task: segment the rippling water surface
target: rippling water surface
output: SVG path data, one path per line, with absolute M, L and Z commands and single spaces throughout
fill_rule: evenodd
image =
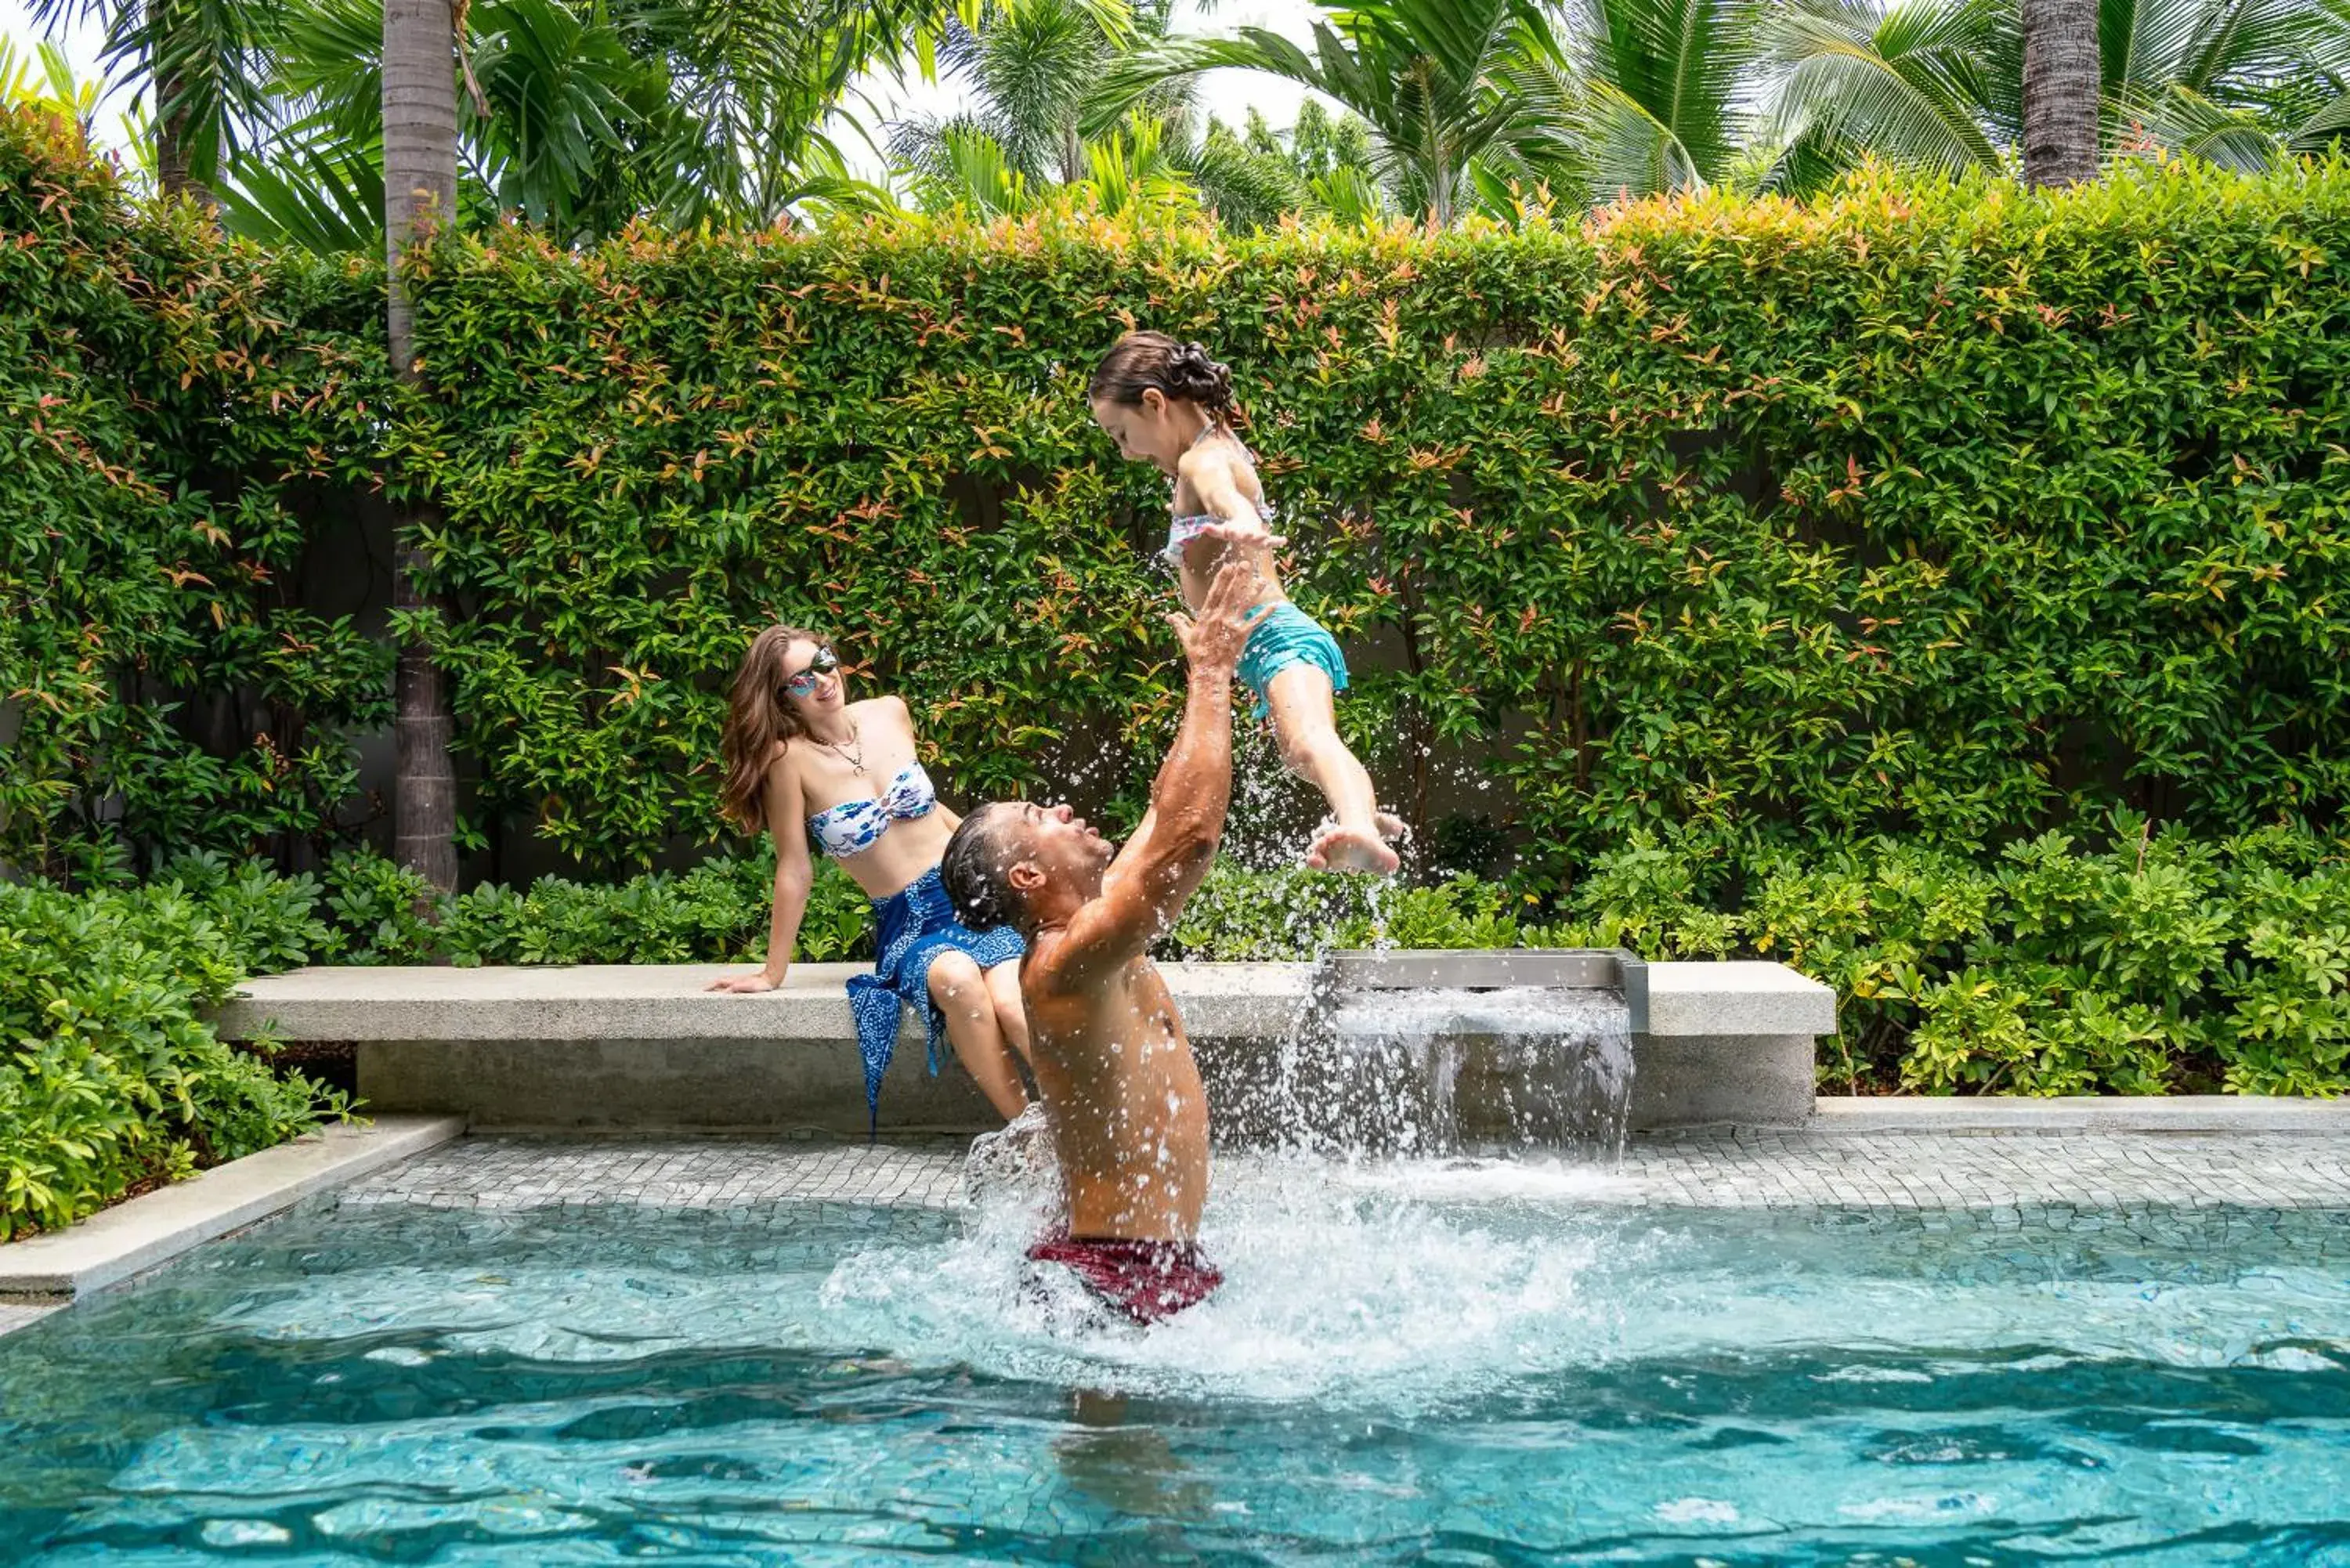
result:
M 1017 1290 L 1027 1216 L 782 1205 L 733 1212 L 597 1209 L 510 1215 L 358 1205 L 306 1211 L 0 1342 L 0 1561 L 53 1563 L 909 1563 L 947 1557 L 1082 1563 L 2350 1563 L 2350 1214 L 2155 1210 L 2016 1231 L 1857 1213 L 1628 1210 L 1605 1203 L 1606 1180 L 1565 1167 L 1461 1161 L 1351 1167 L 1274 1161 L 1222 1166 L 1206 1235 L 1231 1282 L 1208 1306 L 1149 1334 L 1073 1334 L 1061 1304 Z

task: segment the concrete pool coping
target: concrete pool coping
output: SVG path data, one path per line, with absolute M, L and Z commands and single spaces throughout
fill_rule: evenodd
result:
M 2178 1208 L 2240 1212 L 2255 1226 L 2288 1211 L 2332 1210 L 2350 1220 L 2350 1103 L 2183 1096 L 2171 1100 L 1821 1098 L 1817 1116 L 1796 1127 L 1692 1128 L 1636 1137 L 1616 1168 L 1575 1168 L 1540 1158 L 1467 1161 L 1490 1173 L 1496 1165 L 1524 1164 L 1530 1191 L 1617 1211 L 1642 1208 L 1910 1213 L 1930 1227 L 2094 1231 L 2112 1214 Z M 955 1210 L 965 1203 L 962 1136 L 845 1140 L 811 1129 L 785 1134 L 501 1132 L 465 1137 L 461 1116 L 385 1116 L 370 1127 L 336 1127 L 108 1210 L 68 1231 L 0 1246 L 0 1335 L 308 1199 L 356 1207 L 397 1204 L 504 1213 L 623 1207 L 739 1213 L 781 1203 Z M 1420 1161 L 1440 1185 L 1449 1162 Z M 1218 1155 L 1238 1162 L 1280 1157 Z
M 165 1187 L 101 1210 L 72 1227 L 0 1245 L 0 1303 L 23 1306 L 71 1300 L 169 1261 L 192 1248 L 276 1213 L 298 1201 L 460 1137 L 465 1128 L 462 1116 L 385 1116 L 368 1125 L 337 1125 L 207 1170 L 186 1181 Z

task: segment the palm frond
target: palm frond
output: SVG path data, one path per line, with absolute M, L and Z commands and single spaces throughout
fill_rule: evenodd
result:
M 2251 114 L 2219 104 L 2183 85 L 2174 84 L 2161 93 L 2134 99 L 2122 105 L 2132 124 L 2145 138 L 2177 156 L 2194 158 L 2246 172 L 2272 168 L 2285 153 L 2282 137 Z
M 1594 177 L 1613 191 L 1646 158 L 1650 178 L 1669 181 L 1647 189 L 1670 189 L 1708 181 L 1727 171 L 1737 156 L 1746 83 L 1761 51 L 1761 37 L 1745 0 L 1583 0 L 1582 70 L 1588 88 L 1582 136 Z M 1642 119 L 1653 127 L 1653 134 L 1639 130 Z M 1668 164 L 1681 171 L 1668 179 Z
M 1801 0 L 1773 16 L 1764 40 L 1779 73 L 1773 94 L 1772 134 L 1789 146 L 1804 141 L 1810 161 L 1836 147 L 1850 154 L 1872 152 L 1902 166 L 1947 170 L 1997 166 L 2000 155 L 1987 127 L 1981 57 L 1993 20 L 1990 0 L 1908 0 L 1879 12 L 1853 0 Z
M 321 254 L 353 253 L 380 254 L 383 247 L 383 187 L 380 150 L 347 149 L 336 153 L 306 147 L 292 156 L 265 160 L 244 154 L 232 162 L 217 192 L 219 216 L 224 228 L 234 234 L 277 244 L 290 244 Z

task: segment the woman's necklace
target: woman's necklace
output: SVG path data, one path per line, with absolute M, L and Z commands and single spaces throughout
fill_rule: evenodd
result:
M 851 764 L 854 776 L 863 776 L 866 771 L 862 759 L 861 736 L 852 722 L 849 743 L 856 748 L 853 753 L 839 741 L 823 741 L 825 745 Z

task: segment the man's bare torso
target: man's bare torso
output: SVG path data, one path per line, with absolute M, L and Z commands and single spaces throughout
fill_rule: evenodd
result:
M 1106 982 L 1077 990 L 1055 984 L 1053 935 L 1046 934 L 1024 969 L 1023 991 L 1032 1033 L 1033 1066 L 1051 1116 L 1061 1174 L 1068 1199 L 1070 1233 L 1075 1237 L 1188 1241 L 1196 1235 L 1208 1182 L 1207 1113 L 1204 1094 L 1188 1038 L 1161 977 L 1147 958 L 1133 959 Z

